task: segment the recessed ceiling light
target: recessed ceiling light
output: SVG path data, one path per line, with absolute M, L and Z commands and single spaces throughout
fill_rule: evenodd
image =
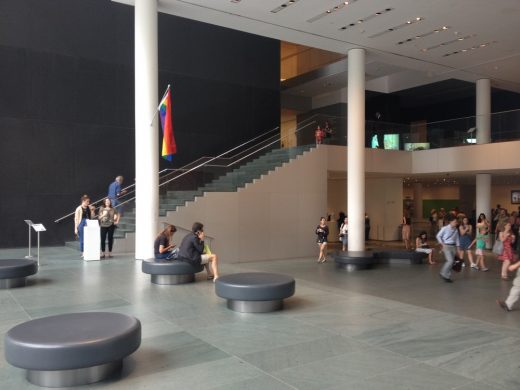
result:
M 293 5 L 300 0 L 289 0 L 283 3 L 279 6 L 275 8 L 270 11 L 272 13 L 276 13 L 281 11 L 285 9 L 289 6 Z
M 322 18 L 340 10 L 345 7 L 359 0 L 350 0 L 348 1 L 343 1 L 335 6 L 307 20 L 307 22 L 311 23 L 316 21 Z
M 446 46 L 456 43 L 460 41 L 466 40 L 472 38 L 476 36 L 476 34 L 471 34 L 473 35 L 469 35 L 462 37 L 456 38 L 448 41 L 442 42 L 436 45 L 431 46 L 426 49 L 431 50 Z
M 443 57 L 446 57 L 461 53 L 466 53 L 470 51 L 476 50 L 482 48 L 487 47 L 493 44 L 498 43 L 497 41 L 489 41 L 491 42 L 487 42 L 477 45 L 457 51 L 449 53 L 444 54 Z
M 353 22 L 347 25 L 341 27 L 338 29 L 343 31 L 351 27 L 353 27 L 357 25 L 362 23 L 366 23 L 371 20 L 380 16 L 393 10 L 393 8 L 387 8 L 387 9 L 379 11 L 375 13 L 366 16 L 357 20 L 356 23 Z M 361 32 L 364 33 L 364 31 Z
M 408 38 L 405 40 L 399 42 L 396 44 L 401 44 L 405 43 L 412 42 L 415 40 L 427 37 L 436 33 L 437 32 L 446 31 L 451 27 L 447 26 L 442 26 L 444 27 L 434 30 L 412 37 Z
M 418 17 L 413 20 L 408 20 L 405 22 L 399 25 L 391 27 L 387 29 L 372 35 L 368 38 L 373 38 L 381 36 L 390 32 L 392 32 L 400 29 L 414 24 L 424 20 L 424 18 L 420 17 Z

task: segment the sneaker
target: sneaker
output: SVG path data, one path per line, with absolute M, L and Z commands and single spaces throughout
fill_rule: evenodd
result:
M 501 308 L 507 312 L 510 312 L 511 310 L 504 301 L 496 300 L 496 302 Z
M 453 280 L 449 278 L 445 277 L 442 275 L 440 275 L 441 279 L 442 279 L 447 283 L 453 283 Z
M 484 272 L 486 272 L 490 269 L 486 268 L 481 268 L 480 270 Z
M 478 266 L 475 264 L 471 264 L 471 266 L 470 266 L 472 269 L 479 270 Z

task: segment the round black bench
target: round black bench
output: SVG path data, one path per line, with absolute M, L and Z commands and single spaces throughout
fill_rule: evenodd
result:
M 26 285 L 26 277 L 37 273 L 38 269 L 38 266 L 36 261 L 28 259 L 8 259 L 6 260 L 0 260 L 0 289 L 5 289 L 17 287 L 22 287 Z
M 121 368 L 123 359 L 139 348 L 141 341 L 141 323 L 136 318 L 117 313 L 101 312 L 87 312 L 52 316 L 33 320 L 23 323 L 9 330 L 5 336 L 5 358 L 12 365 L 27 370 L 27 379 L 34 384 L 46 387 L 62 387 L 86 384 L 100 381 Z
M 232 310 L 247 313 L 254 313 L 267 312 L 283 309 L 283 299 L 294 295 L 295 289 L 295 280 L 289 276 L 279 274 L 256 272 L 249 273 L 239 273 L 228 275 L 221 277 L 215 281 L 215 291 L 217 296 L 227 299 L 227 307 Z
M 420 252 L 404 250 L 390 250 L 386 251 L 374 251 L 374 257 L 380 260 L 381 263 L 386 262 L 393 262 L 402 260 L 411 262 L 409 264 L 422 264 L 424 258 L 428 257 L 428 254 Z
M 350 272 L 358 270 L 370 269 L 379 263 L 378 259 L 374 258 L 374 252 L 368 251 L 347 251 L 343 252 L 338 252 L 333 255 L 333 257 L 337 267 L 344 269 Z
M 186 262 L 180 261 L 156 260 L 146 261 L 142 261 L 142 272 L 151 275 L 151 282 L 155 284 L 165 285 L 169 285 L 189 283 L 195 281 L 195 273 L 201 272 L 203 269 L 203 265 L 196 267 Z

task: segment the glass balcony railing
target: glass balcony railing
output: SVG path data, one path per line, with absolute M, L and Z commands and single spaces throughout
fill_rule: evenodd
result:
M 411 124 L 394 123 L 382 121 L 365 121 L 365 147 L 392 150 L 403 150 L 410 151 L 461 146 L 477 143 L 477 136 L 479 119 L 486 119 L 473 116 L 433 122 L 415 122 Z M 490 143 L 516 140 L 520 140 L 520 109 L 494 113 L 490 114 Z M 313 119 L 326 134 L 321 143 L 333 145 L 347 145 L 348 140 L 347 117 L 318 114 L 313 114 Z M 297 133 L 297 145 L 304 145 L 316 143 L 316 127 Z

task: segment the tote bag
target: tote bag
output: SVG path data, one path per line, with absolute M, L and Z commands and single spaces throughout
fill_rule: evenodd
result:
M 498 255 L 502 255 L 503 251 L 503 242 L 498 239 L 497 239 L 494 244 L 492 250 L 492 252 Z

